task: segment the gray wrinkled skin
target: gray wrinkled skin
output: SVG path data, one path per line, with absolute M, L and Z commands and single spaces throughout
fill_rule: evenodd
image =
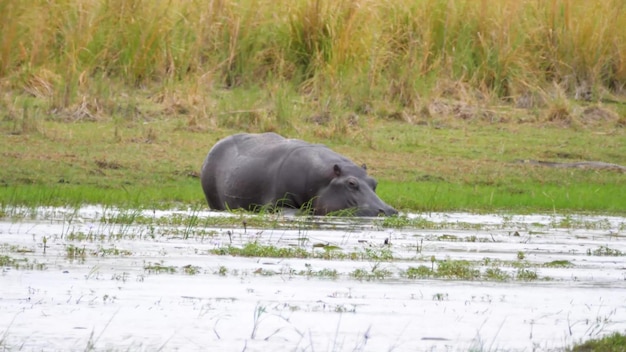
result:
M 201 183 L 210 208 L 215 210 L 238 209 L 255 210 L 262 206 L 294 208 L 298 209 L 307 203 L 312 206 L 315 215 L 325 215 L 331 212 L 347 209 L 353 210 L 356 216 L 394 215 L 398 212 L 380 199 L 375 192 L 377 182 L 367 175 L 365 168 L 358 166 L 348 159 L 322 145 L 311 144 L 297 139 L 287 139 L 274 133 L 262 134 L 237 134 L 222 139 L 211 149 L 204 162 L 201 173 Z

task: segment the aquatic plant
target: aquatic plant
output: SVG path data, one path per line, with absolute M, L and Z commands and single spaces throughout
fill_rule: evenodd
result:
M 144 270 L 149 273 L 153 273 L 157 274 L 164 273 L 173 274 L 177 272 L 177 271 L 176 267 L 172 266 L 166 266 L 162 264 L 164 263 L 153 263 L 149 262 L 145 264 L 144 265 Z
M 435 276 L 442 278 L 455 279 L 472 280 L 480 278 L 480 271 L 474 267 L 471 263 L 465 260 L 457 260 L 445 259 L 437 262 L 437 268 L 435 272 Z
M 393 276 L 393 274 L 390 270 L 382 268 L 375 266 L 371 270 L 367 270 L 362 268 L 357 268 L 350 272 L 349 276 L 355 279 L 362 281 L 382 280 Z
M 597 248 L 593 250 L 589 249 L 587 249 L 587 255 L 592 256 L 590 255 L 597 256 L 621 256 L 625 255 L 624 253 L 619 250 L 610 248 L 611 247 L 601 245 Z
M 538 279 L 538 275 L 536 271 L 534 270 L 529 269 L 525 268 L 519 268 L 516 273 L 515 275 L 515 279 L 517 280 L 524 281 L 533 281 Z

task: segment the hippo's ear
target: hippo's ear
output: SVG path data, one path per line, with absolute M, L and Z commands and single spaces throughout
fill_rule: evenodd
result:
M 335 174 L 338 178 L 341 174 L 341 169 L 336 163 L 333 168 Z
M 365 163 L 364 163 L 361 165 L 362 169 L 367 170 L 367 167 Z

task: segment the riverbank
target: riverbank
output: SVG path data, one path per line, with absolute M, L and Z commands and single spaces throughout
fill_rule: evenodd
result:
M 369 173 L 380 181 L 378 193 L 388 204 L 405 211 L 510 211 L 517 212 L 560 211 L 623 213 L 626 208 L 626 175 L 618 170 L 585 168 L 555 168 L 522 161 L 533 160 L 568 162 L 584 160 L 626 164 L 626 131 L 612 124 L 597 125 L 592 128 L 575 128 L 543 123 L 503 123 L 467 122 L 441 116 L 420 125 L 365 117 L 343 134 L 324 136 L 317 132 L 324 126 L 303 123 L 300 127 L 278 131 L 289 137 L 325 144 L 360 164 L 367 164 Z M 31 130 L 13 132 L 13 123 L 6 120 L 0 121 L 0 130 L 5 135 L 0 140 L 3 162 L 0 172 L 0 205 L 66 205 L 99 204 L 140 207 L 204 206 L 205 202 L 198 178 L 201 165 L 208 151 L 217 140 L 239 130 L 222 128 L 191 129 L 181 125 L 180 118 L 157 118 L 126 121 L 60 122 L 40 118 Z

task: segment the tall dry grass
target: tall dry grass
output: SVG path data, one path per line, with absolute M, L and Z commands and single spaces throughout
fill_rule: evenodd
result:
M 342 1 L 320 0 L 181 0 L 161 1 L 139 0 L 0 0 L 0 88 L 15 94 L 45 99 L 53 109 L 65 109 L 71 106 L 94 107 L 115 114 L 115 95 L 121 92 L 154 87 L 168 87 L 166 91 L 178 90 L 177 99 L 201 99 L 208 91 L 225 88 L 250 87 L 275 90 L 263 99 L 275 98 L 284 106 L 284 87 L 288 86 L 318 105 L 315 109 L 346 108 L 353 111 L 370 112 L 375 105 L 395 104 L 409 110 L 419 110 L 423 98 L 433 94 L 455 94 L 467 99 L 493 99 L 529 106 L 563 94 L 573 98 L 598 99 L 608 94 L 623 94 L 626 82 L 626 3 L 621 0 L 591 1 L 555 0 L 406 0 L 392 1 L 356 0 Z

